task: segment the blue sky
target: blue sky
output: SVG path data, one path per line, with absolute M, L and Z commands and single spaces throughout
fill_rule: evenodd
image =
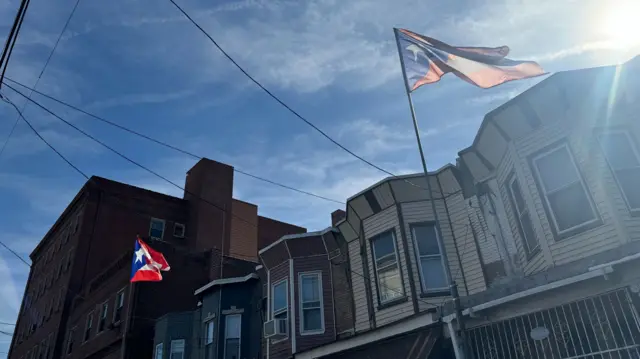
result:
M 634 0 L 611 1 L 605 10 L 597 0 L 394 1 L 368 0 L 337 1 L 333 0 L 297 1 L 255 0 L 216 2 L 181 0 L 180 4 L 250 73 L 303 115 L 352 150 L 384 168 L 399 174 L 421 171 L 392 31 L 392 27 L 405 27 L 455 45 L 480 46 L 510 45 L 510 58 L 537 60 L 550 72 L 617 63 L 639 53 L 640 44 L 624 34 L 634 33 L 635 21 L 622 22 Z M 37 89 L 141 132 L 236 167 L 301 189 L 342 200 L 384 177 L 381 173 L 354 159 L 311 130 L 250 83 L 167 1 L 135 0 L 83 1 L 82 1 Z M 85 181 L 35 137 L 21 122 L 0 159 L 0 212 L 1 240 L 26 257 Z M 423 87 L 413 94 L 430 169 L 455 161 L 457 152 L 470 144 L 484 114 L 542 79 L 531 79 L 483 91 L 449 76 L 437 84 Z M 49 141 L 84 171 L 181 197 L 179 190 L 128 163 L 30 105 L 25 114 Z M 32 1 L 6 76 L 32 86 L 75 0 Z M 329 225 L 329 215 L 338 205 L 280 189 L 237 174 L 235 186 L 235 197 L 258 204 L 261 214 L 315 229 Z M 184 183 L 185 172 L 196 162 L 192 159 L 101 124 L 36 95 L 36 99 L 110 145 L 178 183 Z M 0 321 L 14 322 L 29 269 L 0 247 L 0 299 Z M 20 1 L 0 2 L 0 33 L 5 37 Z M 5 140 L 17 114 L 7 104 L 0 106 L 0 144 Z M 10 338 L 0 337 L 0 352 L 7 351 Z M 3 88 L 12 100 L 22 107 L 19 96 Z

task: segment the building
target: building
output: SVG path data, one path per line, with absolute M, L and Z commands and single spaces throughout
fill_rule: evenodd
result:
M 228 359 L 261 359 L 260 337 L 262 328 L 261 287 L 255 272 L 256 263 L 233 260 L 246 270 L 244 275 L 213 280 L 195 291 L 193 300 L 198 302 L 198 309 L 191 311 L 170 313 L 158 319 L 155 326 L 154 359 L 174 359 L 178 358 L 203 359 L 223 358 Z
M 623 65 L 557 73 L 486 115 L 472 145 L 461 151 L 455 165 L 448 165 L 428 175 L 432 190 L 429 194 L 424 174 L 387 178 L 348 199 L 345 218 L 336 225 L 348 248 L 354 308 L 354 335 L 294 353 L 296 358 L 395 358 L 463 357 L 465 353 L 476 359 L 511 358 L 640 358 L 640 274 L 637 270 L 640 260 L 640 186 L 640 126 L 637 120 L 640 109 L 640 56 Z M 448 265 L 461 297 L 466 330 L 460 332 L 443 266 Z M 438 225 L 445 248 L 437 244 Z
M 193 291 L 211 281 L 231 276 L 243 269 L 236 267 L 234 258 L 257 263 L 258 245 L 267 245 L 286 234 L 305 233 L 306 229 L 259 216 L 255 205 L 233 199 L 233 167 L 206 159 L 201 159 L 187 174 L 184 197 L 177 198 L 93 176 L 83 187 L 31 254 L 32 266 L 8 357 L 25 359 L 147 357 L 152 356 L 153 329 L 157 318 L 170 312 L 194 310 L 197 304 L 193 299 Z M 161 283 L 142 283 L 129 286 L 130 264 L 136 235 L 142 236 L 156 249 L 164 253 L 172 267 Z

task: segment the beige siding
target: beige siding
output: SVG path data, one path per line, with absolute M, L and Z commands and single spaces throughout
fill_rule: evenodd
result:
M 381 208 L 386 208 L 394 204 L 393 196 L 392 196 L 389 183 L 385 183 L 373 189 L 373 192 Z
M 594 166 L 590 165 L 589 147 L 590 139 L 582 132 L 572 133 L 571 137 L 566 135 L 572 131 L 568 123 L 559 121 L 553 124 L 549 124 L 517 142 L 517 150 L 524 179 L 520 175 L 518 179 L 526 181 L 526 187 L 531 195 L 535 209 L 535 213 L 539 218 L 551 251 L 553 262 L 557 265 L 588 256 L 610 248 L 619 244 L 617 227 L 612 217 L 612 210 L 602 190 L 602 186 L 608 187 L 612 184 L 602 183 L 602 176 L 595 171 Z M 528 159 L 531 154 L 549 145 L 559 141 L 568 137 L 568 143 L 576 162 L 604 224 L 595 228 L 556 242 L 552 235 L 550 219 L 546 215 L 543 205 L 542 199 L 539 194 Z M 525 187 L 525 183 L 520 185 Z
M 369 239 L 379 234 L 392 229 L 394 233 L 396 241 L 397 256 L 400 264 L 405 295 L 410 299 L 406 302 L 383 309 L 375 311 L 376 325 L 381 326 L 413 314 L 413 307 L 411 297 L 409 282 L 409 275 L 405 261 L 404 247 L 402 243 L 396 206 L 393 206 L 365 220 L 363 224 L 366 239 L 365 244 L 369 261 L 368 265 L 374 298 L 374 306 L 377 306 L 377 284 L 375 280 L 375 272 L 371 253 L 372 253 Z
M 620 217 L 627 232 L 628 237 L 630 241 L 640 240 L 640 216 L 631 216 L 627 206 L 617 185 L 613 191 L 618 195 L 615 198 L 620 210 Z M 633 118 L 629 118 L 629 122 L 625 126 L 630 129 L 630 133 L 635 141 L 636 149 L 640 150 L 640 122 L 638 122 L 636 116 L 635 121 Z M 640 104 L 635 106 L 640 107 Z M 638 109 L 639 113 L 640 109 Z
M 360 244 L 358 240 L 349 243 L 348 247 L 349 253 L 349 258 L 351 269 L 351 279 L 355 311 L 354 315 L 355 321 L 355 328 L 356 332 L 366 330 L 370 328 L 368 307 L 367 306 L 367 294 L 365 289 L 364 272 L 362 265 L 362 258 L 360 252 Z

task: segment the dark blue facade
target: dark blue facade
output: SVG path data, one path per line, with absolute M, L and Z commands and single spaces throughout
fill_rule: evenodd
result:
M 180 346 L 181 342 L 176 340 L 184 340 L 184 354 L 183 359 L 261 359 L 261 332 L 263 322 L 261 314 L 261 288 L 256 274 L 251 274 L 244 277 L 222 279 L 214 281 L 196 291 L 193 301 L 198 301 L 198 309 L 191 312 L 171 313 L 161 318 L 156 322 L 154 348 L 161 348 L 162 355 L 154 352 L 154 359 L 171 359 L 171 348 L 173 342 L 174 354 L 173 359 L 179 359 Z

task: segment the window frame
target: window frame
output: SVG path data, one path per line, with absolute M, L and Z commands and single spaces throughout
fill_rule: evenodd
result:
M 93 320 L 94 312 L 92 309 L 87 315 L 87 317 L 85 325 L 85 329 L 83 333 L 83 344 L 88 341 L 91 337 L 91 332 L 93 324 Z
M 510 174 L 504 184 L 506 188 L 509 200 L 516 224 L 520 236 L 527 260 L 529 261 L 538 254 L 541 252 L 541 246 L 533 225 L 533 216 L 531 215 L 531 211 L 526 200 L 522 186 L 515 172 Z M 531 223 L 535 238 L 536 244 L 535 248 L 529 248 L 529 242 L 527 241 L 522 222 L 522 218 L 525 214 L 528 216 Z M 512 187 L 513 183 L 516 183 L 520 191 L 520 195 L 524 201 L 525 211 L 523 214 L 517 206 L 516 198 Z
M 403 302 L 407 300 L 406 290 L 404 282 L 403 273 L 401 266 L 397 243 L 397 239 L 395 227 L 388 230 L 383 231 L 369 238 L 368 241 L 372 257 L 371 259 L 373 266 L 375 277 L 375 281 L 378 303 L 378 310 Z M 376 258 L 374 241 L 387 234 L 390 234 L 392 239 L 393 248 L 393 252 L 398 270 L 402 291 L 399 296 L 383 301 L 382 300 L 380 289 L 380 283 L 378 273 L 379 271 Z
M 117 292 L 115 297 L 114 304 L 113 316 L 112 320 L 114 324 L 119 323 L 122 321 L 122 313 L 117 321 L 116 319 L 116 315 L 118 312 L 118 310 L 121 310 L 120 314 L 121 313 L 123 312 L 124 304 L 124 300 L 126 287 L 124 287 Z M 119 302 L 118 299 L 121 294 L 121 299 Z
M 276 320 L 275 316 L 283 313 L 287 314 L 285 319 L 287 322 L 287 334 L 282 340 L 287 339 L 290 335 L 291 330 L 290 321 L 290 315 L 289 311 L 290 307 L 289 298 L 289 278 L 287 277 L 273 283 L 270 289 L 271 295 L 271 299 L 270 316 L 271 320 Z M 276 311 L 274 306 L 275 302 L 275 298 L 274 294 L 275 292 L 275 288 L 281 284 L 285 289 L 285 294 L 286 304 L 284 308 Z
M 620 182 L 617 173 L 606 154 L 602 137 L 608 135 L 623 135 L 632 149 L 634 155 L 639 164 L 636 168 L 640 169 L 640 152 L 632 135 L 627 129 L 607 129 L 609 130 L 599 131 L 595 136 L 602 152 L 603 157 L 613 176 L 617 186 L 622 196 L 629 211 L 632 216 L 640 216 L 640 207 L 636 208 L 632 208 L 627 196 L 627 195 Z
M 98 319 L 98 323 L 96 327 L 96 335 L 101 333 L 105 331 L 107 328 L 107 322 L 106 322 L 108 315 L 108 307 L 109 301 L 107 300 L 100 304 L 100 309 Z M 101 327 L 101 321 L 104 320 L 104 324 L 102 328 Z M 104 309 L 104 313 L 103 315 L 103 311 Z
M 181 223 L 175 222 L 174 225 L 173 232 L 173 236 L 176 238 L 184 238 L 185 236 L 186 231 L 186 227 L 185 225 Z M 179 227 L 183 228 L 182 229 L 182 234 L 180 235 L 176 235 L 176 229 Z
M 163 359 L 164 351 L 163 352 L 164 347 L 164 343 L 162 342 L 157 344 L 156 343 L 154 350 L 154 359 L 159 359 Z M 158 358 L 158 352 L 160 353 L 160 357 Z
M 150 219 L 149 226 L 149 237 L 153 239 L 162 240 L 163 240 L 165 231 L 166 231 L 166 221 L 163 219 L 153 217 Z M 152 236 L 151 232 L 153 228 L 152 225 L 154 221 L 157 221 L 162 223 L 162 234 L 160 238 L 153 236 Z
M 212 319 L 205 320 L 203 324 L 204 324 L 204 344 L 205 348 L 209 345 L 213 345 L 215 342 L 215 318 L 210 318 Z M 208 327 L 210 323 L 211 325 L 211 335 L 209 338 L 208 334 L 209 336 Z
M 529 156 L 529 163 L 534 179 L 540 197 L 552 232 L 556 241 L 568 238 L 592 229 L 602 224 L 602 219 L 593 199 L 590 191 L 584 179 L 582 172 L 576 163 L 576 159 L 569 145 L 566 140 L 562 140 L 546 147 L 534 153 Z M 561 149 L 566 151 L 570 159 L 573 168 L 578 178 L 578 180 L 589 204 L 594 217 L 590 220 L 573 227 L 568 228 L 563 230 L 559 230 L 558 223 L 548 198 L 536 161 Z
M 184 339 L 171 339 L 170 343 L 169 354 L 169 359 L 172 359 L 172 355 L 174 354 L 174 343 L 180 343 L 182 344 L 181 359 L 186 359 L 186 340 Z
M 424 283 L 422 263 L 421 260 L 423 257 L 428 258 L 432 258 L 439 257 L 446 283 L 450 280 L 447 276 L 443 253 L 437 228 L 436 229 L 437 222 L 433 221 L 423 221 L 419 222 L 410 223 L 411 238 L 413 243 L 413 247 L 419 273 L 418 273 L 420 281 L 421 291 L 421 296 L 425 297 L 442 296 L 446 296 L 450 295 L 450 285 L 445 287 L 428 289 Z M 439 250 L 439 254 L 429 254 L 421 255 L 417 237 L 415 233 L 415 227 L 425 227 L 423 226 L 433 227 L 437 245 Z
M 322 271 L 308 271 L 306 272 L 299 272 L 298 277 L 298 309 L 300 320 L 299 331 L 301 335 L 314 335 L 323 334 L 325 331 L 324 302 L 322 275 Z M 303 287 L 303 278 L 306 276 L 318 278 L 319 294 L 319 308 L 304 308 Z M 321 328 L 317 329 L 307 330 L 304 329 L 304 309 L 320 309 Z
M 224 341 L 223 356 L 222 358 L 226 359 L 227 345 L 228 338 L 229 339 L 238 339 L 238 359 L 242 358 L 241 357 L 242 332 L 242 315 L 241 313 L 238 313 L 234 314 L 229 314 L 225 315 L 225 326 Z M 230 317 L 233 318 L 238 317 L 239 319 L 240 330 L 240 334 L 238 338 L 229 338 L 228 335 L 228 321 Z

